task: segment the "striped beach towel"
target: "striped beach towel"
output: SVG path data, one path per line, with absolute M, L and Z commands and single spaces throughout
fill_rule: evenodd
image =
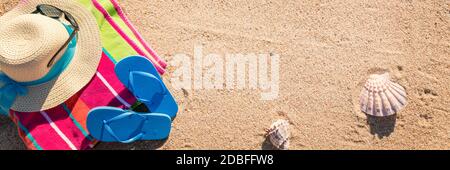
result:
M 150 59 L 161 74 L 165 71 L 166 64 L 154 51 L 130 22 L 125 15 L 116 0 L 77 0 L 82 4 L 89 10 L 90 10 L 97 20 L 101 33 L 103 51 L 101 61 L 96 74 L 88 85 L 85 86 L 82 90 L 62 104 L 54 108 L 45 111 L 29 113 L 10 111 L 9 115 L 18 128 L 18 132 L 28 149 L 35 150 L 81 150 L 93 148 L 97 142 L 89 134 L 86 127 L 86 120 L 88 112 L 93 108 L 101 106 L 111 106 L 125 109 L 129 109 L 136 101 L 135 97 L 122 85 L 115 75 L 114 70 L 115 63 L 127 56 L 136 55 L 146 56 Z M 26 3 L 29 0 L 22 0 L 19 5 Z

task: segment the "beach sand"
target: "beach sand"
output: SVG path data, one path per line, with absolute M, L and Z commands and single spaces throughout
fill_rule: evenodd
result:
M 248 89 L 238 90 L 187 90 L 186 94 L 170 87 L 171 76 L 177 68 L 169 67 L 165 79 L 181 107 L 179 115 L 175 120 L 170 138 L 163 142 L 139 142 L 132 144 L 122 144 L 100 143 L 96 149 L 272 149 L 264 137 L 265 131 L 273 121 L 281 118 L 290 119 L 292 136 L 290 149 L 308 150 L 317 149 L 450 149 L 450 2 L 445 0 L 425 1 L 412 0 L 394 1 L 353 0 L 349 1 L 324 1 L 246 0 L 225 1 L 211 0 L 176 1 L 148 0 L 119 0 L 128 16 L 156 51 L 169 62 L 175 54 L 184 53 L 192 57 L 194 45 L 203 45 L 204 54 L 213 53 L 223 55 L 227 53 L 274 53 L 280 55 L 280 90 L 278 99 L 271 101 L 260 101 L 260 91 Z M 409 105 L 394 117 L 384 119 L 368 117 L 359 110 L 359 94 L 368 75 L 379 69 L 389 70 L 394 81 L 407 89 Z M 0 122 L 0 149 L 24 149 L 15 127 L 8 118 L 1 117 Z M 14 6 L 18 0 L 3 0 L 0 4 L 0 15 Z

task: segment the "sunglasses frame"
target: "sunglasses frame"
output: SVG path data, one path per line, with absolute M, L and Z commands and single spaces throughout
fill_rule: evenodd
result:
M 51 5 L 45 4 L 41 4 L 36 7 L 36 10 L 32 13 L 35 14 L 40 14 L 54 19 L 59 20 L 62 15 L 64 14 L 65 19 L 71 24 L 74 29 L 68 39 L 59 49 L 54 55 L 51 59 L 47 65 L 47 68 L 49 68 L 54 64 L 56 56 L 65 48 L 67 47 L 74 37 L 78 35 L 79 28 L 78 24 L 74 18 L 71 14 L 56 7 Z M 51 13 L 52 12 L 58 12 L 60 13 L 52 16 L 52 14 L 46 13 L 46 11 Z M 48 11 L 49 9 L 53 11 Z

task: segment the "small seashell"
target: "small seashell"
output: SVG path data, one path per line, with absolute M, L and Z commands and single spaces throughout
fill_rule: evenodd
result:
M 404 88 L 398 84 L 391 81 L 389 73 L 382 74 L 375 74 L 371 75 L 369 79 L 366 83 L 360 97 L 361 111 L 369 115 L 380 117 L 390 116 L 395 114 L 405 107 L 407 104 L 407 96 L 406 92 Z
M 285 120 L 279 120 L 275 122 L 275 123 L 271 125 L 270 129 L 267 130 L 267 134 L 266 137 L 268 137 L 273 146 L 274 146 L 278 149 L 283 150 L 287 150 L 289 147 L 289 140 L 290 136 L 289 127 L 289 122 Z

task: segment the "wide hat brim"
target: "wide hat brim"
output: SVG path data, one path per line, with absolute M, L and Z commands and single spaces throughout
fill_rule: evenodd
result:
M 51 81 L 43 84 L 28 87 L 28 94 L 25 96 L 21 96 L 17 97 L 11 109 L 20 112 L 32 112 L 48 110 L 61 104 L 73 96 L 89 83 L 94 75 L 95 75 L 100 62 L 102 50 L 100 36 L 100 32 L 96 20 L 90 11 L 89 11 L 79 3 L 72 0 L 29 0 L 25 3 L 20 3 L 17 7 L 0 17 L 0 26 L 1 24 L 18 16 L 31 13 L 36 10 L 36 6 L 40 4 L 48 4 L 59 8 L 71 14 L 77 22 L 80 28 L 78 35 L 76 51 L 71 62 L 65 70 L 58 77 Z

